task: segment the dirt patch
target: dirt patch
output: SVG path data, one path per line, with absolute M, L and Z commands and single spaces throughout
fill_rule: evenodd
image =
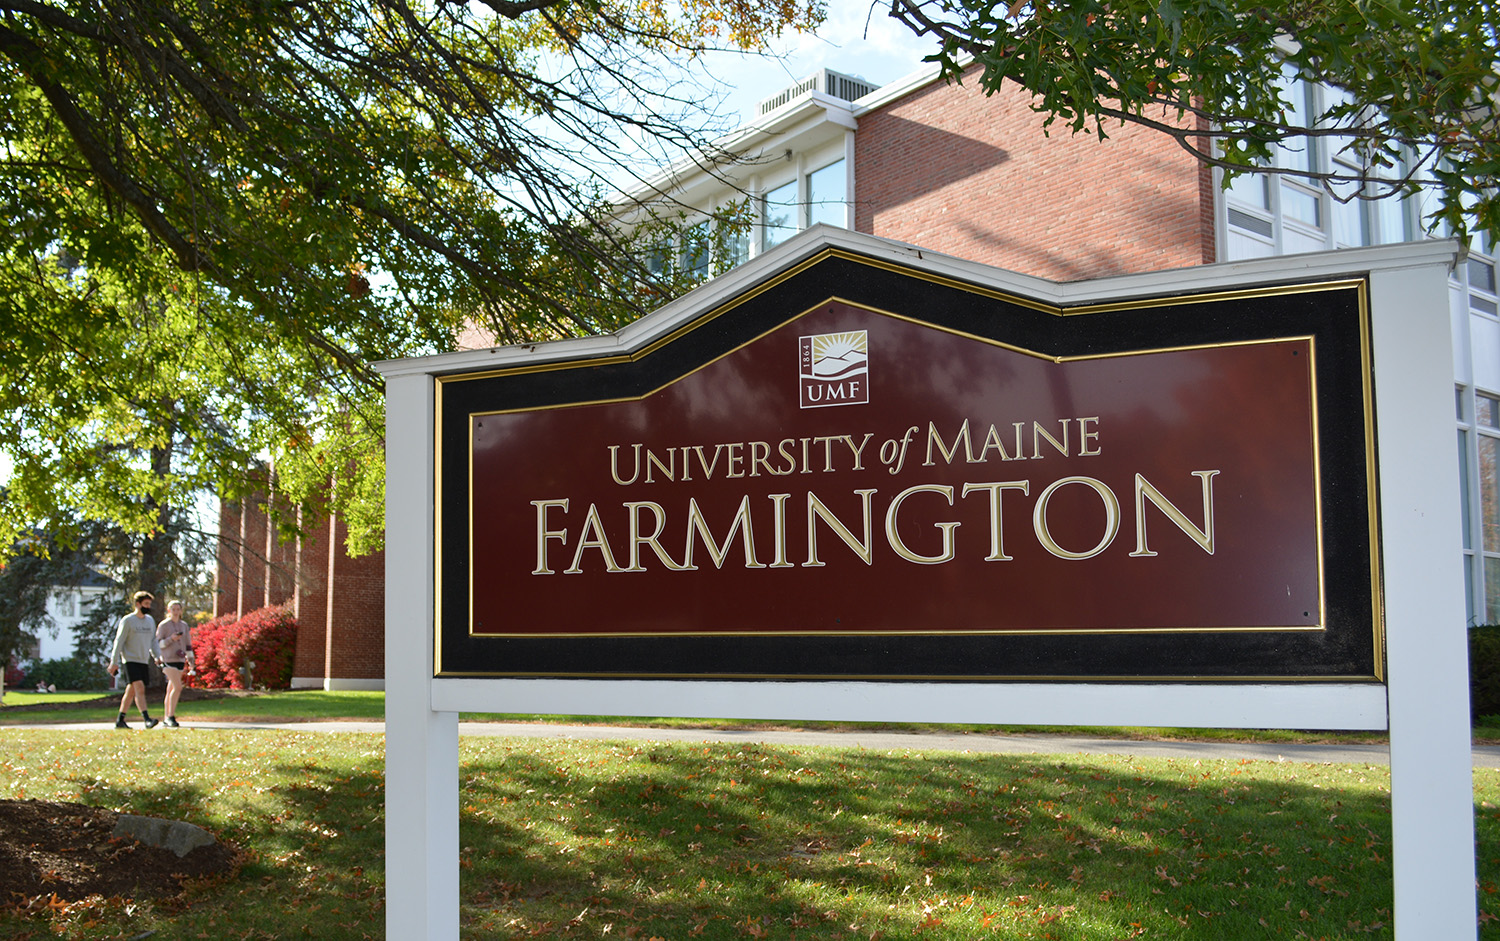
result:
M 130 838 L 111 837 L 118 813 L 87 805 L 36 800 L 0 800 L 0 904 L 28 907 L 35 899 L 75 901 L 94 896 L 134 899 L 171 897 L 179 894 L 185 881 L 232 873 L 237 868 L 238 852 L 224 843 L 198 847 L 180 858 L 172 850 L 147 845 Z

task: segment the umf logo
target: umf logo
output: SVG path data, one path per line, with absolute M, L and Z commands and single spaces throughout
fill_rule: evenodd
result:
M 857 331 L 799 337 L 799 389 L 800 407 L 807 408 L 869 403 L 868 350 L 867 331 Z

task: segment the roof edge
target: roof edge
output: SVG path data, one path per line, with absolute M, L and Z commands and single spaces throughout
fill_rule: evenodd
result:
M 1455 240 L 1436 240 L 1223 263 L 1070 282 L 1055 282 L 935 252 L 911 244 L 817 224 L 786 242 L 610 334 L 375 362 L 374 367 L 386 378 L 423 374 L 435 375 L 632 354 L 766 282 L 832 249 L 1002 294 L 1058 308 L 1167 297 L 1262 286 L 1362 277 L 1373 271 L 1454 264 L 1460 249 Z

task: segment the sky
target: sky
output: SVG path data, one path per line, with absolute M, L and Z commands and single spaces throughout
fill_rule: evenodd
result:
M 865 79 L 877 85 L 887 84 L 923 67 L 922 57 L 937 49 L 934 39 L 920 38 L 888 15 L 889 5 L 881 0 L 827 0 L 827 18 L 815 35 L 790 33 L 771 43 L 772 50 L 785 58 L 735 56 L 726 54 L 710 57 L 707 69 L 733 89 L 726 98 L 721 112 L 738 115 L 744 122 L 753 118 L 755 103 L 824 68 Z

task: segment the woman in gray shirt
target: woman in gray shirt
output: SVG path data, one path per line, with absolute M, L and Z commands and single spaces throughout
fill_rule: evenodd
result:
M 176 599 L 168 604 L 168 617 L 157 626 L 156 634 L 162 666 L 168 682 L 164 705 L 164 722 L 168 728 L 177 728 L 176 707 L 184 687 L 184 670 L 192 664 L 193 654 L 190 642 L 190 627 L 182 618 L 184 604 Z

